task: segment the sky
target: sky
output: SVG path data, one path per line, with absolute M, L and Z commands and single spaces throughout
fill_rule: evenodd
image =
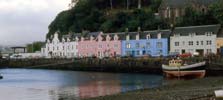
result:
M 35 41 L 45 41 L 45 37 L 47 32 L 48 32 L 48 26 L 55 18 L 58 13 L 64 10 L 67 10 L 69 4 L 71 0 L 0 0 L 0 46 L 5 46 L 9 45 L 16 46 L 23 46 L 26 44 L 31 43 Z

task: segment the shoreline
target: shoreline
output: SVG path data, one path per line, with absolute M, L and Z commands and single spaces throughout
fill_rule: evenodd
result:
M 165 85 L 164 85 L 160 87 L 150 89 L 138 90 L 124 93 L 114 94 L 116 95 L 105 96 L 93 98 L 83 99 L 84 100 L 214 100 L 215 97 L 214 92 L 216 90 L 223 89 L 223 78 L 221 77 L 205 77 L 207 78 L 188 80 L 174 80 L 164 81 L 166 82 Z

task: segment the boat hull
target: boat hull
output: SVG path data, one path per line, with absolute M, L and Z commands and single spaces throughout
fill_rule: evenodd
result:
M 166 77 L 169 78 L 173 78 L 177 77 L 177 78 L 181 77 L 190 78 L 202 78 L 204 77 L 206 72 L 205 69 L 205 64 L 206 66 L 205 62 L 199 62 L 201 63 L 190 64 L 192 65 L 187 65 L 179 67 L 171 67 L 166 65 L 162 65 L 163 72 Z
M 179 77 L 188 78 L 203 78 L 205 75 L 206 71 L 204 70 L 198 70 L 196 71 L 164 71 L 164 74 L 166 78 L 175 78 Z

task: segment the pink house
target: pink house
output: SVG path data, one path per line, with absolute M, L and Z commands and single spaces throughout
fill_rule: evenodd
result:
M 78 41 L 77 50 L 78 48 L 78 53 L 77 53 L 79 57 L 90 57 L 95 56 L 100 58 L 107 57 L 113 57 L 119 55 L 121 55 L 121 42 L 117 34 L 104 34 L 101 32 L 92 32 L 94 33 L 89 33 L 83 37 L 80 38 L 80 41 Z
M 97 53 L 97 57 L 103 58 L 104 57 L 113 57 L 119 55 L 121 55 L 121 40 L 120 42 L 119 38 L 117 34 L 99 34 L 97 38 L 98 38 L 97 43 L 98 46 L 97 51 L 98 55 Z

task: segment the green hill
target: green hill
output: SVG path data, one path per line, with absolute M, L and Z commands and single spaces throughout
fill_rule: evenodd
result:
M 58 14 L 54 21 L 49 25 L 49 33 L 48 31 L 47 37 L 49 37 L 57 31 L 60 31 L 60 36 L 69 32 L 82 32 L 83 30 L 94 31 L 114 32 L 123 31 L 127 28 L 131 31 L 136 31 L 139 26 L 142 30 L 155 29 L 159 26 L 159 27 L 166 28 L 167 24 L 159 18 L 158 18 L 153 14 L 156 13 L 161 2 L 161 0 L 141 0 L 141 9 L 138 9 L 138 0 L 111 0 L 112 1 L 112 5 L 111 7 L 110 0 L 80 0 L 79 1 L 76 5 L 76 6 L 71 9 L 62 12 Z M 128 4 L 129 6 L 126 5 Z
M 91 31 L 116 32 L 125 31 L 126 27 L 131 31 L 137 31 L 138 26 L 143 30 L 153 30 L 159 27 L 163 29 L 165 28 L 169 28 L 167 21 L 163 20 L 157 16 L 155 16 L 160 5 L 162 0 L 79 0 L 74 7 L 68 10 L 60 12 L 49 26 L 49 31 L 47 34 L 47 38 L 48 38 L 57 31 L 60 31 L 59 37 L 70 32 L 77 33 L 84 31 Z M 223 4 L 219 3 L 210 6 L 210 11 L 207 13 L 198 12 L 190 8 L 186 9 L 185 16 L 179 18 L 177 21 L 175 26 L 184 26 L 197 25 L 223 23 Z

